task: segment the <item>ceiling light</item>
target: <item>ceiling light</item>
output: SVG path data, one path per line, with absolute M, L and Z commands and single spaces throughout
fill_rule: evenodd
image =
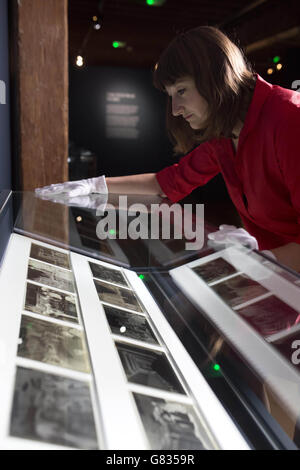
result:
M 167 1 L 165 0 L 145 0 L 145 3 L 149 6 L 161 6 Z
M 117 41 L 113 41 L 112 46 L 115 48 L 122 48 L 126 47 L 126 42 Z
M 82 67 L 83 65 L 83 57 L 79 55 L 78 55 L 76 59 L 76 64 L 78 67 Z

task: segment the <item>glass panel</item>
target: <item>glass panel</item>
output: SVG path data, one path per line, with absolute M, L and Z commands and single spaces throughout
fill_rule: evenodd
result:
M 90 270 L 107 318 L 112 334 L 125 337 L 124 342 L 115 342 L 129 382 L 184 394 L 184 389 L 165 361 L 165 354 L 127 345 L 128 338 L 154 345 L 157 340 L 148 321 L 143 317 L 144 309 L 137 292 L 131 288 L 128 281 L 113 265 L 126 267 L 138 272 L 147 288 L 209 384 L 231 415 L 239 424 L 254 446 L 266 448 L 292 448 L 300 445 L 300 429 L 298 425 L 298 416 L 300 405 L 300 275 L 258 253 L 242 247 L 213 246 L 206 236 L 219 226 L 202 220 L 203 243 L 195 249 L 187 250 L 187 244 L 196 240 L 195 203 L 183 213 L 190 221 L 190 233 L 186 234 L 175 213 L 169 217 L 167 211 L 157 219 L 152 218 L 153 211 L 167 202 L 155 197 L 110 195 L 103 214 L 103 200 L 95 194 L 70 205 L 63 198 L 55 201 L 43 200 L 29 193 L 13 193 L 14 219 L 14 231 L 68 250 L 111 263 L 112 268 L 99 269 L 98 265 L 89 260 Z M 48 288 L 28 283 L 24 308 L 40 315 L 47 315 L 73 322 L 77 321 L 76 305 L 71 303 L 72 283 L 65 271 L 70 268 L 68 256 L 58 257 L 50 249 L 38 250 L 32 245 L 30 256 L 29 280 L 42 283 L 45 278 Z M 174 403 L 170 409 L 171 416 L 180 410 L 191 429 L 190 446 L 202 445 L 193 416 L 188 407 Z M 54 298 L 51 286 L 55 289 L 57 282 L 65 284 L 60 299 L 53 300 L 52 311 L 43 312 L 43 298 Z M 135 393 L 134 398 L 139 409 L 148 406 L 146 397 Z M 55 276 L 48 268 L 38 269 L 41 262 L 55 265 Z M 146 372 L 151 369 L 151 382 L 146 384 Z M 164 408 L 167 404 L 161 400 L 154 406 Z M 28 336 L 28 326 L 23 325 L 23 333 Z M 38 332 L 42 320 L 35 323 Z M 149 426 L 147 415 L 144 425 Z M 93 448 L 93 435 L 89 445 Z M 168 219 L 169 225 L 162 223 Z

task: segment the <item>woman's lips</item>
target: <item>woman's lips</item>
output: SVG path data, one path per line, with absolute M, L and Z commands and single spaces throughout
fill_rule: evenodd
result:
M 189 115 L 183 118 L 186 120 L 189 120 L 192 116 L 192 115 L 193 114 Z

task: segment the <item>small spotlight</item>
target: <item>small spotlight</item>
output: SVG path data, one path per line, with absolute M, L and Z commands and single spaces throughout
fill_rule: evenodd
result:
M 76 59 L 76 64 L 78 67 L 82 67 L 83 65 L 83 57 L 79 55 L 78 55 Z
M 94 29 L 96 30 L 100 30 L 101 26 L 99 23 L 97 23 L 94 25 Z
M 270 67 L 267 71 L 267 74 L 270 75 L 275 71 L 271 68 Z
M 277 70 L 281 70 L 282 68 L 282 64 L 280 63 L 279 62 L 276 66 Z
M 97 22 L 98 18 L 97 16 L 93 16 L 93 21 L 96 22 Z
M 158 62 L 157 62 L 154 67 L 155 72 L 158 68 Z
M 77 222 L 81 222 L 82 221 L 82 217 L 81 216 L 77 216 L 76 219 Z

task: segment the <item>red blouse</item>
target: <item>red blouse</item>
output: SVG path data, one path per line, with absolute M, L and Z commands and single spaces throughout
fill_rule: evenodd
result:
M 290 242 L 300 242 L 300 93 L 268 83 L 258 75 L 254 92 L 239 139 L 236 154 L 231 139 L 224 138 L 207 141 L 182 158 L 179 162 L 158 172 L 156 177 L 163 191 L 172 202 L 176 202 L 184 197 L 197 187 L 205 184 L 218 173 L 222 173 L 230 195 L 244 223 L 246 230 L 257 239 L 260 249 L 272 249 Z

